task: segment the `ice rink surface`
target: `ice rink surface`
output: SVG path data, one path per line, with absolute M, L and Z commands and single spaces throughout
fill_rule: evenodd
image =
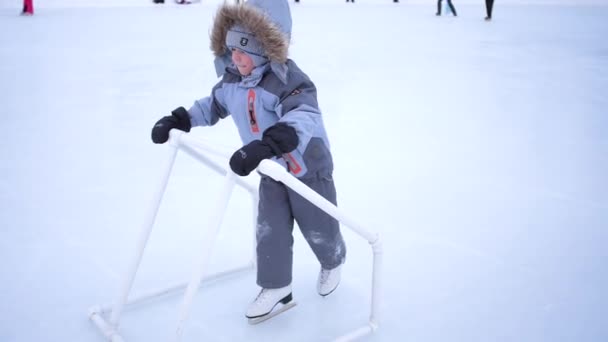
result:
M 379 233 L 384 244 L 383 293 L 379 330 L 365 341 L 596 342 L 608 340 L 608 96 L 608 6 L 549 6 L 495 5 L 493 22 L 484 22 L 484 5 L 456 5 L 460 17 L 435 17 L 435 4 L 313 2 L 292 6 L 294 25 L 290 55 L 316 84 L 335 159 L 339 206 L 365 226 Z M 150 143 L 150 129 L 158 118 L 209 94 L 216 81 L 207 34 L 217 5 L 203 3 L 190 6 L 40 7 L 32 18 L 19 17 L 15 8 L 0 8 L 0 129 L 3 139 L 0 149 L 0 341 L 103 341 L 101 335 L 86 317 L 88 307 L 111 302 L 118 294 L 168 148 Z M 348 252 L 340 288 L 325 300 L 316 294 L 317 263 L 300 234 L 296 232 L 294 284 L 295 309 L 258 326 L 248 326 L 243 312 L 257 293 L 253 272 L 209 285 L 197 293 L 183 341 L 328 341 L 363 324 L 368 320 L 371 262 L 370 246 L 343 226 Z M 133 289 L 134 294 L 189 279 L 221 182 L 219 177 L 186 156 L 179 156 Z M 214 251 L 209 272 L 247 262 L 252 254 L 251 205 L 245 192 L 236 192 Z M 167 341 L 174 326 L 181 297 L 170 297 L 125 311 L 119 328 L 127 341 Z M 193 129 L 192 135 L 235 149 L 240 145 L 232 120 L 224 120 L 214 127 Z

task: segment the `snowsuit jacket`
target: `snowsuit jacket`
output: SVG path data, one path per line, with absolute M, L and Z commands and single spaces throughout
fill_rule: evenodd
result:
M 211 96 L 195 101 L 194 105 L 188 110 L 193 127 L 214 125 L 218 120 L 231 116 L 235 123 L 243 144 L 262 138 L 263 131 L 279 122 L 285 123 L 296 129 L 299 140 L 298 146 L 295 150 L 280 157 L 277 161 L 287 167 L 291 174 L 300 178 L 324 176 L 331 174 L 333 170 L 333 163 L 328 140 L 318 103 L 316 87 L 306 74 L 299 69 L 295 62 L 287 58 L 287 53 L 291 27 L 291 19 L 287 28 L 278 20 L 274 21 L 273 16 L 281 16 L 281 9 L 272 8 L 273 1 L 259 1 L 252 0 L 240 5 L 223 5 L 217 13 L 211 35 L 211 47 L 218 60 L 228 61 L 230 53 L 225 43 L 226 33 L 232 25 L 239 24 L 253 32 L 262 45 L 269 59 L 269 63 L 256 67 L 249 76 L 241 76 L 234 65 L 227 66 L 223 71 L 222 79 L 213 87 Z

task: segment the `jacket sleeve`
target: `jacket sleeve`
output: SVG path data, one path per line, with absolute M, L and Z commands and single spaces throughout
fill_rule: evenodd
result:
M 321 113 L 318 105 L 316 88 L 310 80 L 303 80 L 294 87 L 290 87 L 288 92 L 284 94 L 276 109 L 277 113 L 281 116 L 279 121 L 287 124 L 295 128 L 299 138 L 299 144 L 297 150 L 303 154 L 310 140 L 314 135 L 316 130 L 322 125 Z
M 188 111 L 190 115 L 192 127 L 201 126 L 211 126 L 217 123 L 219 120 L 229 116 L 225 102 L 223 84 L 224 86 L 224 79 L 213 87 L 211 96 L 206 97 L 195 101 L 192 107 Z

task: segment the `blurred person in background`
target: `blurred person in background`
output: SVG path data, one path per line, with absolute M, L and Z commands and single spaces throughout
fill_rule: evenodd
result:
M 200 2 L 200 0 L 195 1 L 191 0 L 176 0 L 174 1 L 178 4 L 190 4 L 194 2 Z M 154 0 L 152 1 L 156 4 L 164 4 L 164 0 Z
M 490 21 L 492 18 L 492 13 L 494 0 L 485 0 L 486 10 L 487 15 L 485 18 L 486 21 Z
M 21 15 L 26 16 L 30 16 L 34 14 L 33 1 L 34 0 L 24 0 L 23 7 L 23 11 L 22 9 Z
M 447 3 L 450 9 L 450 10 L 454 16 L 457 16 L 457 13 L 454 6 L 453 5 L 451 0 L 447 0 Z M 438 0 L 437 5 L 437 11 L 436 16 L 440 16 L 441 14 L 442 0 Z

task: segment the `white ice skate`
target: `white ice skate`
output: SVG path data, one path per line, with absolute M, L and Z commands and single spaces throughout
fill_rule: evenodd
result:
M 292 297 L 291 286 L 289 285 L 285 287 L 276 289 L 262 289 L 254 301 L 250 305 L 246 313 L 246 316 L 249 320 L 249 324 L 258 324 L 283 312 L 295 306 L 296 304 Z M 280 306 L 275 309 L 278 304 Z
M 337 287 L 340 281 L 341 277 L 341 269 L 342 265 L 330 270 L 327 270 L 322 268 L 319 274 L 317 288 L 319 295 L 324 297 L 332 293 Z

